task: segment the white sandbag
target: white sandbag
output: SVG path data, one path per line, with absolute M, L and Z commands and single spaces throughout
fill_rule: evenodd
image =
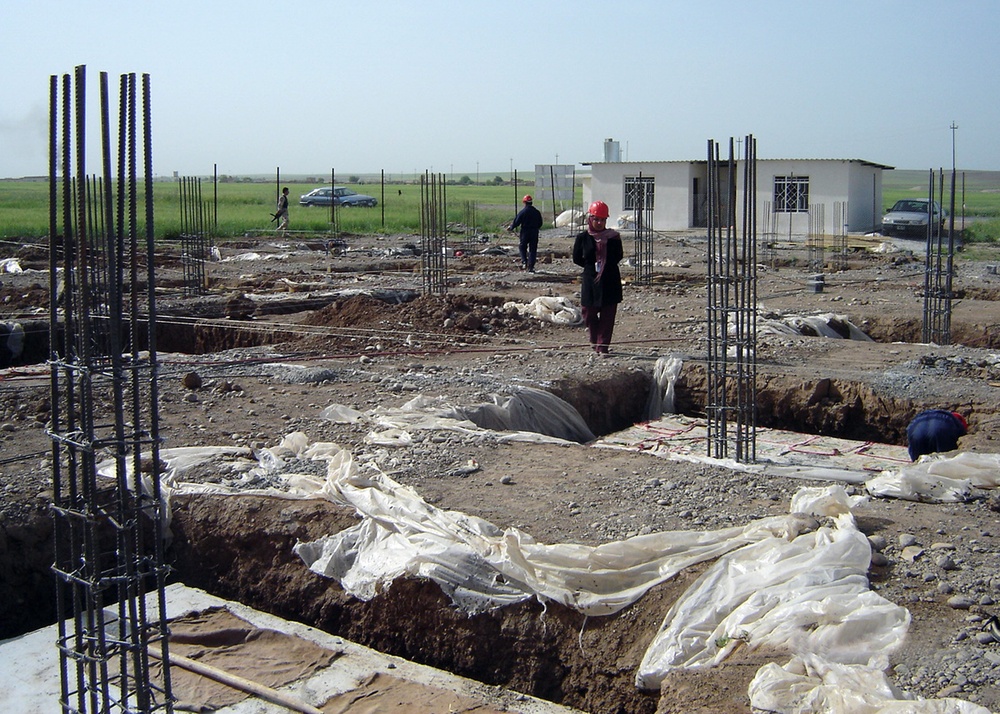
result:
M 557 216 L 554 224 L 556 228 L 582 227 L 585 223 L 585 213 L 578 209 L 573 209 L 564 211 Z
M 538 319 L 556 324 L 572 326 L 582 324 L 582 313 L 581 308 L 573 303 L 570 299 L 563 297 L 540 296 L 527 303 L 508 302 L 503 305 L 504 309 L 516 309 L 520 315 L 533 317 Z

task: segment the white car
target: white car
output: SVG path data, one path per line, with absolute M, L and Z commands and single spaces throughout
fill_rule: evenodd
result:
M 350 207 L 373 207 L 377 205 L 377 201 L 374 197 L 363 194 L 359 194 L 354 191 L 342 186 L 337 186 L 332 188 L 328 187 L 317 188 L 300 197 L 300 205 L 305 207 L 316 206 L 328 206 L 334 203 L 339 206 Z
M 943 210 L 935 200 L 931 202 L 931 209 L 929 213 L 927 199 L 903 199 L 896 202 L 882 220 L 882 233 L 887 236 L 896 235 L 906 235 L 923 238 L 927 236 L 929 219 L 931 225 L 937 225 L 943 233 L 947 211 Z

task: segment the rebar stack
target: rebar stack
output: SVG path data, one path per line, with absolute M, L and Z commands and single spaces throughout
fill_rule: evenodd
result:
M 184 294 L 189 296 L 205 294 L 207 290 L 205 266 L 210 254 L 212 243 L 210 232 L 207 228 L 208 208 L 202 197 L 201 180 L 194 177 L 181 177 L 178 181 L 181 217 L 181 230 L 183 277 Z
M 763 224 L 759 244 L 759 259 L 765 265 L 773 269 L 777 269 L 777 236 L 776 231 L 777 217 L 774 211 L 772 202 L 765 201 L 762 214 Z
M 822 272 L 825 268 L 825 204 L 814 204 L 809 207 L 808 218 L 809 225 L 808 229 L 809 233 L 807 239 L 807 260 L 809 269 L 816 272 Z
M 632 185 L 635 210 L 635 228 L 633 260 L 635 269 L 635 283 L 641 285 L 650 285 L 652 280 L 653 246 L 654 241 L 653 220 L 653 204 L 650 185 L 647 181 L 643 181 L 640 173 L 639 180 Z
M 848 202 L 835 201 L 833 206 L 834 210 L 834 233 L 832 241 L 833 263 L 835 269 L 842 271 L 847 269 L 848 265 L 848 243 L 847 239 L 848 223 Z
M 59 76 L 50 77 L 50 366 L 54 533 L 62 712 L 173 712 L 169 667 L 150 670 L 151 656 L 168 662 L 164 585 L 166 575 L 160 534 L 164 520 L 161 506 L 153 261 L 153 216 L 149 76 L 142 75 L 141 123 L 137 123 L 137 75 L 121 76 L 117 176 L 112 175 L 108 74 L 101 72 L 102 176 L 86 178 L 86 68 L 77 66 L 74 77 L 63 75 L 60 101 Z M 139 196 L 136 165 L 138 129 L 142 130 L 144 190 Z M 157 605 L 148 607 L 146 595 L 155 592 Z
M 423 295 L 443 295 L 447 293 L 447 233 L 445 176 L 425 172 L 421 179 L 421 254 Z
M 708 143 L 709 214 L 708 219 L 708 298 L 707 401 L 706 405 L 708 456 L 716 458 L 733 458 L 740 462 L 754 462 L 756 457 L 756 256 L 756 143 L 752 136 L 747 136 L 744 144 L 742 212 L 737 217 L 737 163 L 730 138 L 728 163 L 720 163 L 718 145 L 711 139 Z
M 928 225 L 925 266 L 922 342 L 943 345 L 951 344 L 952 285 L 954 273 L 954 221 L 952 217 L 946 242 L 939 218 L 932 209 L 935 198 L 935 171 L 929 170 Z M 940 188 L 943 199 L 944 177 L 942 172 L 940 179 Z M 952 195 L 954 196 L 955 175 L 952 171 Z

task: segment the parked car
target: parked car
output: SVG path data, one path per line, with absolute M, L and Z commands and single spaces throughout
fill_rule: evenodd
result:
M 895 234 L 919 237 L 926 237 L 928 233 L 928 199 L 903 199 L 896 202 L 882 220 L 882 235 L 890 236 Z M 941 208 L 937 201 L 933 201 L 931 211 L 931 225 L 937 225 L 943 232 L 947 211 Z
M 341 185 L 333 187 L 323 187 L 314 189 L 308 193 L 300 196 L 300 205 L 305 207 L 316 206 L 330 206 L 331 202 L 337 205 L 347 207 L 375 207 L 378 202 L 374 197 L 358 193 Z

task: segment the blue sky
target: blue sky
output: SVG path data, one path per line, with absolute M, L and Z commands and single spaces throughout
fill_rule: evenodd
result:
M 538 163 L 578 163 L 601 160 L 604 138 L 617 139 L 627 160 L 702 159 L 707 140 L 755 135 L 760 158 L 859 158 L 908 169 L 951 167 L 953 121 L 959 169 L 1000 170 L 1000 53 L 997 49 L 998 0 L 720 0 L 574 1 L 386 0 L 95 2 L 7 0 L 0 35 L 4 66 L 0 107 L 0 178 L 47 173 L 48 78 L 88 66 L 90 127 L 96 127 L 98 72 L 111 74 L 115 106 L 118 75 L 132 71 L 151 75 L 154 173 L 190 175 L 265 173 L 308 174 L 430 171 L 455 175 L 530 170 Z M 90 169 L 100 167 L 95 140 L 91 140 Z

